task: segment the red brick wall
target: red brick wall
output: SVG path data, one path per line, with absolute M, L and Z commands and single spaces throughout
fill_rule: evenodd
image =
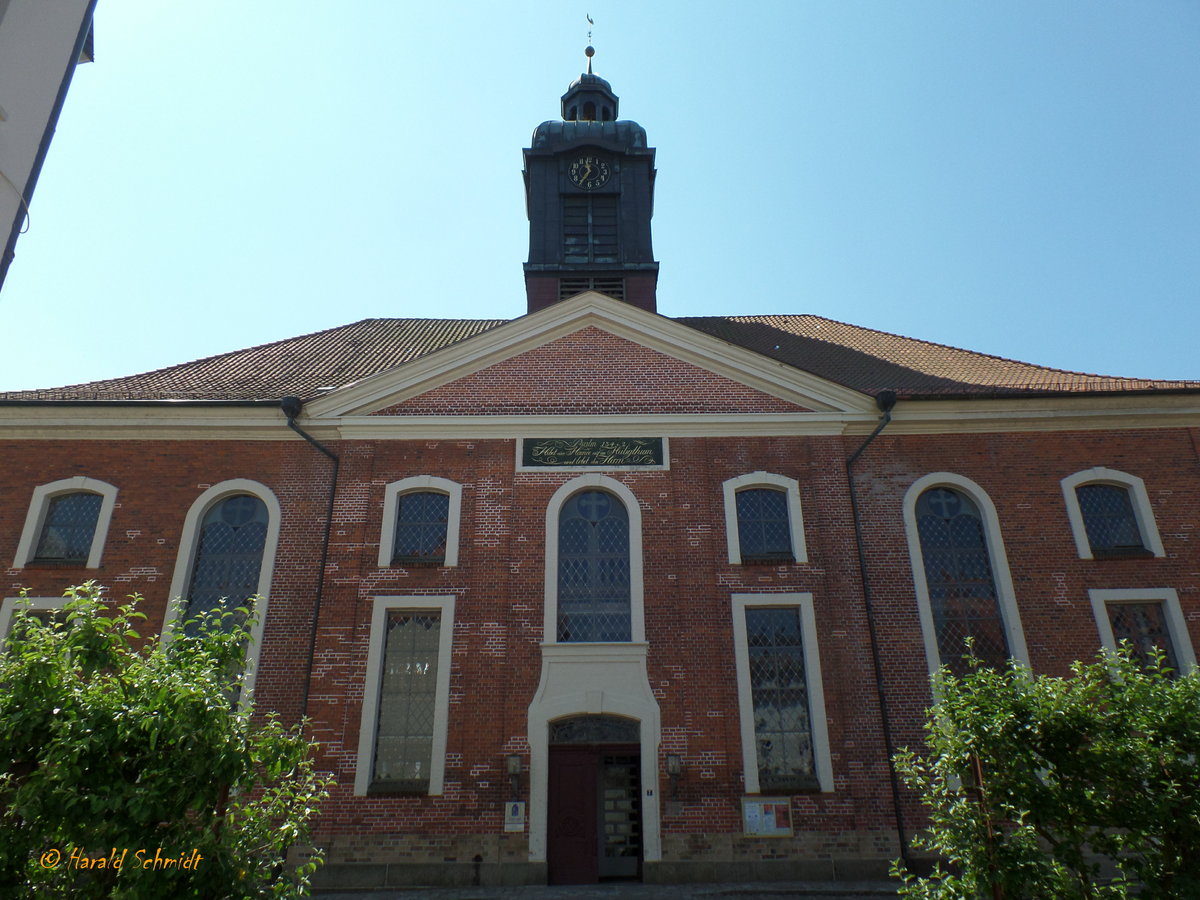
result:
M 798 406 L 594 327 L 589 327 L 503 361 L 377 413 L 381 415 L 469 415 L 490 414 L 758 413 L 803 411 Z
M 894 823 L 844 466 L 861 437 L 672 438 L 669 470 L 612 473 L 640 499 L 644 533 L 649 681 L 662 710 L 663 752 L 679 752 L 685 761 L 678 806 L 663 821 L 663 847 L 677 858 L 782 857 L 874 851 L 887 856 Z M 545 509 L 552 494 L 572 473 L 515 473 L 513 440 L 375 441 L 333 443 L 342 465 L 308 704 L 325 765 L 336 771 L 339 784 L 319 824 L 322 835 L 345 849 L 343 859 L 394 857 L 430 861 L 499 835 L 507 784 L 502 765 L 509 752 L 527 754 L 526 713 L 538 681 L 542 637 Z M 1063 674 L 1072 658 L 1094 656 L 1099 642 L 1087 593 L 1088 588 L 1172 587 L 1178 591 L 1194 644 L 1200 641 L 1200 561 L 1192 539 L 1200 503 L 1195 436 L 1183 429 L 1134 432 L 880 436 L 857 463 L 856 476 L 887 690 L 898 744 L 917 744 L 930 694 L 901 510 L 904 493 L 917 478 L 934 471 L 950 471 L 979 483 L 996 506 L 1034 670 Z M 300 440 L 268 442 L 7 442 L 0 445 L 7 466 L 0 510 L 0 562 L 10 566 L 34 486 L 82 474 L 115 484 L 120 491 L 101 570 L 25 569 L 5 572 L 5 596 L 21 585 L 46 595 L 90 576 L 110 585 L 115 594 L 142 591 L 152 623 L 161 622 L 186 509 L 207 486 L 236 476 L 261 481 L 279 496 L 284 518 L 257 690 L 258 702 L 294 718 L 303 693 L 330 463 Z M 795 841 L 746 841 L 738 835 L 742 762 L 730 622 L 733 592 L 811 592 L 814 597 L 836 792 L 794 799 Z M 457 596 L 445 795 L 440 797 L 352 797 L 372 597 L 448 593 Z M 1144 478 L 1167 554 L 1165 559 L 1079 560 L 1058 483 L 1062 477 L 1093 466 L 1112 467 Z M 463 484 L 461 563 L 457 568 L 378 568 L 377 556 L 384 487 L 393 480 L 425 473 Z M 721 484 L 728 478 L 759 470 L 795 478 L 800 484 L 809 564 L 734 567 L 727 563 Z

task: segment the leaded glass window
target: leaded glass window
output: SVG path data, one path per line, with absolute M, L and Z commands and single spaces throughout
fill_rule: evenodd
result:
M 268 524 L 268 514 L 265 504 L 257 497 L 242 494 L 227 497 L 212 506 L 203 518 L 187 599 L 187 618 L 191 624 L 214 610 L 230 610 L 245 606 L 246 600 L 257 593 Z
M 746 608 L 746 621 L 749 667 L 760 790 L 769 791 L 818 789 L 818 782 L 815 771 L 812 730 L 800 616 L 798 607 L 777 607 Z
M 1130 645 L 1134 659 L 1138 660 L 1145 666 L 1149 666 L 1155 649 L 1162 651 L 1165 665 L 1178 673 L 1178 663 L 1166 622 L 1163 603 L 1150 601 L 1138 603 L 1107 603 L 1107 611 L 1114 639 L 1118 646 L 1125 640 Z
M 397 515 L 392 560 L 393 564 L 413 564 L 440 565 L 445 562 L 450 497 L 446 494 L 437 492 L 413 492 L 400 495 L 397 499 Z
M 794 557 L 792 545 L 786 493 L 780 490 L 755 488 L 737 491 L 736 502 L 740 554 L 743 562 L 767 561 L 792 561 Z
M 1095 556 L 1150 555 L 1144 543 L 1133 509 L 1128 489 L 1122 486 L 1106 484 L 1088 484 L 1077 487 L 1076 493 L 1083 518 L 1089 543 Z
M 561 642 L 607 642 L 631 640 L 631 594 L 628 514 L 623 504 L 613 495 L 600 491 L 585 491 L 572 496 L 563 506 L 559 517 L 557 639 Z
M 978 506 L 965 493 L 939 486 L 926 491 L 918 499 L 916 510 L 922 556 L 941 662 L 958 675 L 966 671 L 964 659 L 967 638 L 972 638 L 974 656 L 993 666 L 1002 666 L 1010 655 L 982 519 Z
M 89 557 L 103 498 L 100 494 L 88 492 L 73 492 L 52 497 L 49 502 L 44 522 L 33 561 L 38 563 L 85 564 Z
M 572 743 L 585 744 L 617 743 L 626 744 L 640 743 L 640 726 L 637 720 L 611 716 L 577 716 L 549 722 L 549 743 L 554 744 Z
M 429 787 L 432 754 L 441 622 L 440 612 L 392 610 L 388 614 L 383 656 L 371 786 L 372 790 L 426 792 Z

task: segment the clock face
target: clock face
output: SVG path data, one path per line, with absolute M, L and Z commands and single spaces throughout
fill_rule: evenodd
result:
M 577 158 L 571 162 L 568 171 L 568 177 L 573 184 L 585 190 L 592 190 L 603 186 L 608 182 L 611 172 L 609 164 L 606 160 L 593 155 L 586 155 Z

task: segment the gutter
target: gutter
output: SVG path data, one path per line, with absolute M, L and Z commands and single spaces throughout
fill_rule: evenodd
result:
M 901 802 L 899 781 L 893 760 L 896 750 L 885 691 L 880 649 L 865 552 L 861 518 L 853 472 L 854 464 L 874 440 L 892 420 L 891 412 L 897 400 L 895 391 L 883 390 L 876 397 L 876 404 L 883 414 L 876 428 L 846 461 L 846 474 L 854 527 L 859 570 L 863 593 L 881 721 L 881 727 L 887 755 L 888 769 L 901 856 L 907 869 L 912 870 L 908 839 Z
M 197 407 L 260 407 L 279 408 L 283 401 L 263 399 L 215 400 L 171 399 L 139 400 L 92 400 L 70 399 L 59 400 L 43 399 L 12 399 L 0 398 L 0 407 L 42 407 L 53 408 L 60 407 L 106 408 L 119 407 L 142 408 Z
M 28 213 L 28 206 L 32 199 L 34 191 L 61 113 L 74 71 L 83 52 L 90 32 L 97 0 L 89 0 L 86 10 L 82 18 L 79 32 L 73 46 L 71 55 L 32 165 L 29 176 L 20 195 L 22 204 L 12 225 L 0 259 L 0 290 L 3 286 L 8 269 L 15 257 L 15 245 L 23 223 Z
M 308 652 L 307 668 L 302 697 L 301 719 L 307 717 L 318 624 L 323 598 L 323 591 L 331 534 L 333 511 L 341 458 L 295 424 L 295 420 L 302 410 L 303 402 L 299 397 L 290 396 L 281 398 L 276 404 L 287 418 L 287 426 L 302 437 L 332 462 L 324 532 L 319 563 Z

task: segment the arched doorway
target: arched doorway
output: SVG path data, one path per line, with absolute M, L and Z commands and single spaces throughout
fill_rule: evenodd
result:
M 618 716 L 584 715 L 549 722 L 549 767 L 547 841 L 548 880 L 552 884 L 591 883 L 608 880 L 636 880 L 640 878 L 643 855 L 642 835 L 640 722 Z

